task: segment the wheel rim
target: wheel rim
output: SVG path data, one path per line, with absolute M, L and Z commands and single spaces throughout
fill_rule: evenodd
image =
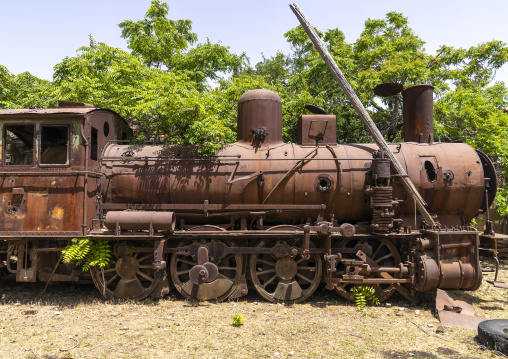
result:
M 117 257 L 113 255 L 109 268 L 102 270 L 92 267 L 91 272 L 92 278 L 96 286 L 103 295 L 105 297 L 109 299 L 135 299 L 140 300 L 149 296 L 159 284 L 162 278 L 156 274 L 152 267 L 153 259 L 153 253 L 136 253 L 134 256 L 128 255 Z M 162 273 L 163 278 L 166 275 Z
M 221 301 L 227 298 L 237 288 L 240 283 L 242 275 L 243 256 L 240 254 L 230 254 L 220 260 L 212 261 L 218 268 L 219 273 L 216 279 L 209 283 L 204 283 L 200 285 L 196 285 L 191 282 L 189 277 L 189 273 L 192 267 L 198 264 L 197 260 L 191 257 L 174 254 L 171 256 L 170 269 L 171 278 L 175 287 L 184 297 L 197 300 L 214 300 Z M 179 247 L 187 246 L 192 244 L 192 240 L 179 242 Z M 228 240 L 222 241 L 229 246 L 236 246 L 234 243 Z M 206 240 L 198 244 L 207 244 Z
M 387 267 L 395 267 L 399 265 L 401 261 L 400 255 L 393 243 L 385 239 L 380 238 L 358 239 L 353 238 L 340 241 L 340 242 L 332 247 L 337 248 L 352 248 L 359 244 L 363 245 L 365 254 L 380 266 Z M 370 285 L 374 288 L 376 298 L 381 302 L 389 298 L 396 290 L 395 285 L 393 284 L 383 284 L 381 285 Z M 337 293 L 349 301 L 352 301 L 350 289 L 355 285 L 349 284 L 338 284 L 335 288 Z M 365 278 L 383 278 L 380 273 L 373 273 L 370 275 L 365 276 Z M 337 271 L 338 275 L 345 274 L 345 267 L 339 264 Z M 343 258 L 348 259 L 356 258 L 355 254 L 342 254 Z
M 249 274 L 257 292 L 264 298 L 272 302 L 297 303 L 303 301 L 312 295 L 320 283 L 322 272 L 322 263 L 320 257 L 315 254 L 311 254 L 309 259 L 305 259 L 300 257 L 293 258 L 288 256 L 278 258 L 270 254 L 251 254 L 249 260 Z M 261 247 L 270 248 L 281 241 L 266 239 L 259 242 L 255 247 Z M 293 240 L 284 242 L 291 246 L 301 246 L 301 241 Z

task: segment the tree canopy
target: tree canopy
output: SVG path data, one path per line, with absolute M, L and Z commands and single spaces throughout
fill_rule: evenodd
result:
M 124 20 L 119 25 L 130 52 L 111 47 L 90 37 L 90 43 L 78 49 L 76 55 L 67 57 L 54 66 L 53 81 L 42 80 L 26 72 L 15 76 L 0 64 L 0 108 L 55 107 L 57 100 L 80 101 L 115 110 L 137 127 L 137 140 L 155 137 L 168 143 L 196 145 L 202 155 L 214 154 L 223 144 L 236 140 L 236 102 L 243 92 L 256 88 L 265 88 L 275 91 L 281 96 L 283 105 L 283 133 L 285 141 L 295 141 L 297 117 L 304 112 L 304 103 L 312 103 L 337 116 L 337 135 L 339 143 L 370 142 L 370 138 L 354 110 L 301 27 L 291 29 L 284 35 L 291 48 L 289 55 L 280 52 L 251 67 L 246 53 L 234 54 L 227 46 L 207 40 L 200 44 L 189 20 L 173 20 L 169 18 L 169 6 L 164 2 L 154 0 L 142 20 Z M 388 141 L 401 141 L 402 105 L 398 96 L 384 98 L 373 95 L 373 88 L 380 83 L 397 82 L 407 87 L 416 84 L 429 83 L 435 87 L 434 119 L 436 139 L 443 141 L 462 141 L 492 156 L 502 178 L 508 179 L 508 114 L 502 112 L 508 107 L 508 91 L 505 83 L 493 81 L 496 71 L 508 62 L 508 46 L 500 41 L 490 41 L 465 49 L 444 45 L 433 55 L 424 49 L 425 43 L 410 27 L 407 18 L 396 12 L 389 12 L 384 19 L 368 19 L 360 38 L 349 44 L 340 28 L 318 31 L 337 63 Z M 496 201 L 501 214 L 508 215 L 508 189 L 502 189 Z

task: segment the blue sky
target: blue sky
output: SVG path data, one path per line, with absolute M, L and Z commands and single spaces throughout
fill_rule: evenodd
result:
M 16 74 L 26 71 L 43 78 L 51 79 L 54 65 L 67 56 L 74 56 L 80 46 L 88 45 L 89 33 L 97 41 L 104 42 L 111 46 L 127 49 L 117 24 L 126 19 L 137 20 L 143 17 L 150 4 L 150 0 L 91 0 L 83 1 L 43 0 L 0 0 L 0 63 Z M 495 39 L 508 43 L 508 30 L 507 24 L 508 1 L 432 0 L 423 1 L 405 0 L 350 1 L 298 0 L 298 4 L 312 24 L 321 30 L 338 27 L 345 33 L 347 42 L 353 42 L 359 37 L 367 18 L 383 18 L 388 11 L 402 12 L 409 20 L 410 26 L 426 43 L 427 52 L 434 53 L 441 44 L 464 48 Z M 176 19 L 190 19 L 193 23 L 193 31 L 197 33 L 200 41 L 206 41 L 207 36 L 213 42 L 219 41 L 237 53 L 246 52 L 253 65 L 262 59 L 262 52 L 267 57 L 274 55 L 279 49 L 288 54 L 289 48 L 283 36 L 284 32 L 300 24 L 289 7 L 289 1 L 271 0 L 244 1 L 220 0 L 188 0 L 184 1 L 167 1 L 170 7 L 169 17 Z M 508 84 L 508 65 L 497 73 L 496 80 L 501 80 Z

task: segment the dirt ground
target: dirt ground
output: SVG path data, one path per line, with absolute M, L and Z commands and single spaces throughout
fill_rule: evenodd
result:
M 305 303 L 288 306 L 268 303 L 252 291 L 247 296 L 235 301 L 195 304 L 185 301 L 174 289 L 168 297 L 157 301 L 133 302 L 112 302 L 104 300 L 93 285 L 54 284 L 49 287 L 42 300 L 38 299 L 44 284 L 15 283 L 12 277 L 2 277 L 0 283 L 0 358 L 279 358 L 495 358 L 496 354 L 481 347 L 475 339 L 476 330 L 447 327 L 444 333 L 435 333 L 440 324 L 435 309 L 435 294 L 423 295 L 418 306 L 412 306 L 398 294 L 393 296 L 380 306 L 369 307 L 361 311 L 332 292 L 321 289 Z M 457 292 L 460 296 L 472 298 L 476 315 L 489 319 L 508 318 L 508 290 L 498 289 L 485 282 L 477 292 Z M 508 281 L 508 258 L 504 258 L 500 280 Z M 234 328 L 232 318 L 236 314 L 244 317 L 243 325 Z M 494 274 L 485 274 L 486 279 L 492 278 Z

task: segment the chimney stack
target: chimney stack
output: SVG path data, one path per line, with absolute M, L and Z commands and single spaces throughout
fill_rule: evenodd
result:
M 433 91 L 434 87 L 431 85 L 426 84 L 422 85 L 414 85 L 403 90 L 403 113 L 404 135 L 404 142 L 430 143 L 434 143 L 433 109 Z

